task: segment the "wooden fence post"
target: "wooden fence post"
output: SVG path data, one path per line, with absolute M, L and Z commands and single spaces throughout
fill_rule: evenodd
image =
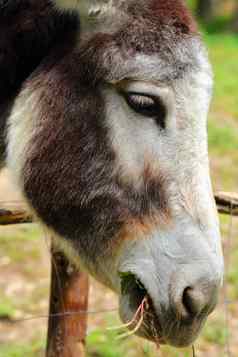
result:
M 50 312 L 48 328 L 47 357 L 85 357 L 85 341 L 87 329 L 88 292 L 89 288 L 89 281 L 88 276 L 85 272 L 80 272 L 74 268 L 63 254 L 52 249 L 52 262 L 51 283 Z

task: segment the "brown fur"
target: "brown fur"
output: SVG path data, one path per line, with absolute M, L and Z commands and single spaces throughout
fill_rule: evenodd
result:
M 183 0 L 162 0 L 164 1 L 158 0 L 152 0 L 150 6 L 149 4 L 149 9 L 153 17 L 153 21 L 158 22 L 162 24 L 166 24 L 175 27 L 179 31 L 184 34 L 188 34 L 197 33 L 197 27 L 195 22 Z
M 176 40 L 189 34 L 193 29 L 186 11 L 182 17 L 182 5 L 172 8 L 171 1 L 166 14 L 164 7 L 152 2 L 149 7 L 139 13 L 136 4 L 129 9 L 131 18 L 127 26 L 111 34 L 98 33 L 88 40 L 82 41 L 77 48 L 67 54 L 63 43 L 34 73 L 26 86 L 42 90 L 38 105 L 41 109 L 37 124 L 37 132 L 30 142 L 26 164 L 24 169 L 25 191 L 27 197 L 41 219 L 61 236 L 71 240 L 84 255 L 94 258 L 112 244 L 119 237 L 135 237 L 135 230 L 147 232 L 151 230 L 155 221 L 162 226 L 170 219 L 168 203 L 165 193 L 165 183 L 161 174 L 153 173 L 149 166 L 145 169 L 142 188 L 138 189 L 121 182 L 119 173 L 113 174 L 115 166 L 115 155 L 111 148 L 105 123 L 105 105 L 101 92 L 101 88 L 111 70 L 110 63 L 116 53 L 129 58 L 134 52 L 159 53 L 162 47 L 171 45 L 165 42 L 166 24 L 173 20 L 170 30 Z M 159 14 L 155 16 L 156 10 Z
M 50 0 L 12 0 L 4 1 L 0 0 L 0 75 L 1 79 L 0 84 L 0 104 L 17 90 L 21 84 L 33 71 L 41 61 L 49 52 L 52 47 L 56 45 L 59 40 L 63 41 L 70 30 L 72 38 L 72 32 L 77 29 L 77 21 L 75 16 L 68 16 L 60 17 L 53 9 Z
M 0 99 L 0 165 L 2 165 L 5 158 L 6 144 L 5 139 L 7 118 L 11 110 L 12 104 L 20 89 L 22 84 L 32 73 L 53 48 L 57 48 L 57 44 L 64 41 L 69 48 L 74 42 L 74 38 L 79 26 L 77 16 L 68 15 L 60 16 L 54 11 L 50 0 L 0 0 Z
M 56 230 L 58 234 L 73 241 L 79 248 L 83 252 L 90 256 L 100 254 L 117 235 L 124 225 L 131 220 L 137 220 L 143 222 L 143 217 L 153 215 L 155 211 L 162 215 L 167 209 L 162 180 L 158 177 L 152 177 L 145 171 L 144 184 L 142 190 L 136 190 L 129 185 L 122 184 L 118 176 L 110 174 L 114 171 L 115 163 L 115 156 L 107 139 L 107 130 L 104 124 L 104 102 L 98 87 L 92 82 L 81 82 L 85 69 L 77 64 L 74 57 L 67 57 L 52 68 L 46 66 L 27 84 L 32 87 L 41 85 L 44 95 L 40 97 L 38 105 L 41 109 L 41 114 L 38 119 L 36 135 L 32 138 L 24 171 L 25 183 L 25 192 L 32 205 L 38 214 L 45 223 Z M 97 237 L 96 242 L 93 237 Z
M 69 18 L 64 18 L 66 25 L 57 26 L 59 19 L 54 13 L 47 0 L 35 5 L 34 0 L 23 0 L 15 4 L 19 7 L 15 16 L 7 14 L 9 33 L 9 52 L 15 52 L 6 63 L 13 68 L 13 58 L 16 65 L 16 79 L 23 68 L 24 77 L 38 64 L 37 68 L 26 82 L 25 86 L 42 91 L 37 105 L 40 110 L 40 114 L 37 120 L 37 130 L 29 145 L 27 158 L 24 170 L 24 189 L 26 195 L 39 217 L 59 234 L 75 243 L 81 251 L 89 257 L 99 253 L 97 247 L 102 249 L 121 232 L 130 230 L 129 226 L 146 231 L 150 230 L 155 220 L 161 224 L 169 219 L 169 209 L 165 192 L 165 184 L 161 173 L 153 173 L 149 167 L 145 169 L 142 188 L 138 189 L 121 182 L 119 173 L 111 174 L 115 167 L 115 155 L 111 148 L 105 123 L 105 105 L 101 92 L 103 84 L 114 67 L 115 56 L 119 55 L 122 67 L 124 58 L 129 58 L 137 52 L 162 54 L 171 50 L 171 44 L 165 40 L 173 36 L 173 41 L 178 41 L 185 36 L 191 35 L 195 29 L 188 13 L 180 1 L 167 1 L 163 3 L 159 1 L 149 1 L 146 7 L 140 8 L 135 1 L 128 8 L 128 23 L 111 34 L 99 33 L 87 40 L 82 40 L 78 45 L 74 41 L 78 22 Z M 39 37 L 39 55 L 36 62 L 32 62 L 32 48 Z M 13 46 L 19 33 L 22 39 L 18 47 Z M 45 55 L 54 42 L 54 48 L 47 57 Z M 63 30 L 68 37 L 59 37 Z M 62 43 L 57 42 L 56 38 L 62 39 Z M 26 68 L 22 64 L 26 58 Z M 92 237 L 97 237 L 96 243 Z

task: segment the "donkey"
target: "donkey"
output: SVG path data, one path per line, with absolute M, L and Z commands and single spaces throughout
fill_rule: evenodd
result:
M 212 74 L 207 55 L 192 17 L 182 0 L 79 0 L 0 0 L 0 63 L 1 81 L 0 86 L 1 152 L 2 164 L 8 167 L 17 186 L 22 192 L 27 203 L 42 224 L 54 233 L 54 242 L 76 266 L 83 268 L 119 295 L 120 314 L 123 321 L 127 322 L 132 318 L 145 297 L 149 298 L 148 309 L 138 333 L 142 337 L 179 347 L 191 345 L 199 334 L 208 316 L 215 308 L 223 276 L 223 263 L 218 218 L 210 182 L 207 140 L 207 116 L 212 90 Z

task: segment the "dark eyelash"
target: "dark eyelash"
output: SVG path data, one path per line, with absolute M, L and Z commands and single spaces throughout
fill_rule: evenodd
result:
M 165 129 L 165 124 L 166 114 L 167 114 L 165 105 L 162 102 L 158 97 L 132 92 L 126 92 L 128 93 L 123 93 L 123 95 L 129 107 L 135 111 L 136 112 L 144 116 L 148 117 L 153 118 L 162 129 Z
M 130 100 L 139 106 L 144 107 L 150 107 L 155 106 L 156 103 L 154 99 L 150 97 L 144 96 L 145 95 L 130 94 L 127 99 L 128 100 Z

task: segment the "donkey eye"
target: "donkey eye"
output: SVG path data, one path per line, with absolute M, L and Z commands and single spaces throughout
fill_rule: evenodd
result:
M 125 99 L 129 107 L 135 111 L 135 112 L 140 114 L 144 116 L 154 118 L 163 129 L 165 126 L 166 109 L 164 105 L 159 98 L 158 98 L 154 96 L 149 96 L 145 94 L 132 93 L 130 92 L 125 94 L 124 95 Z

